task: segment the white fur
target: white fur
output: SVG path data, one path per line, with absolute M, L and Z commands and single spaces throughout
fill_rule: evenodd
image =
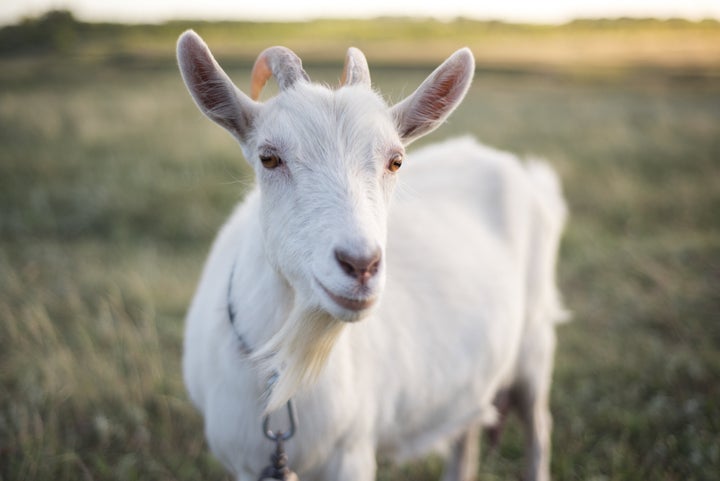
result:
M 257 172 L 257 184 L 223 227 L 212 249 L 187 318 L 183 371 L 191 399 L 203 414 L 210 448 L 239 481 L 254 481 L 267 463 L 273 445 L 261 435 L 263 412 L 272 410 L 274 423 L 285 425 L 283 403 L 292 395 L 301 421 L 296 435 L 286 446 L 292 468 L 306 481 L 372 481 L 378 453 L 401 461 L 455 441 L 454 465 L 445 473 L 448 480 L 472 477 L 477 456 L 466 440 L 476 435 L 477 426 L 494 421 L 493 399 L 501 389 L 511 388 L 520 393 L 529 434 L 527 480 L 548 478 L 550 421 L 548 403 L 554 344 L 554 324 L 564 315 L 555 284 L 555 260 L 566 211 L 556 176 L 545 163 L 522 164 L 515 156 L 485 147 L 469 138 L 452 140 L 416 151 L 406 159 L 397 174 L 386 171 L 388 157 L 439 124 L 462 98 L 472 76 L 472 59 L 457 53 L 407 100 L 391 108 L 365 85 L 347 85 L 335 91 L 302 81 L 262 105 L 251 101 L 235 88 L 221 87 L 233 99 L 222 99 L 223 107 L 236 103 L 247 112 L 238 131 L 214 117 L 240 140 L 244 153 Z M 362 257 L 379 249 L 383 259 L 380 271 L 362 286 L 340 269 L 333 253 L 338 248 Z M 178 47 L 184 78 L 203 111 L 212 111 L 187 69 L 210 67 L 192 62 L 204 44 L 187 32 Z M 452 105 L 441 112 L 427 112 L 441 78 L 455 82 L 456 89 L 444 94 Z M 377 300 L 371 308 L 355 311 L 335 304 L 322 287 L 346 298 Z M 283 159 L 282 167 L 264 169 L 257 158 L 269 148 Z M 275 369 L 281 374 L 269 400 L 265 397 L 268 373 Z M 238 335 L 257 352 L 251 360 L 240 351 Z M 234 327 L 226 314 L 229 301 L 237 314 Z

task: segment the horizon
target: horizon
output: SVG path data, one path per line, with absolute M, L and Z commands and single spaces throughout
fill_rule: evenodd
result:
M 136 0 L 107 0 L 101 4 L 87 0 L 26 0 L 0 4 L 0 26 L 16 24 L 27 18 L 34 18 L 53 10 L 69 10 L 79 21 L 122 23 L 162 23 L 176 20 L 286 22 L 332 19 L 371 19 L 381 17 L 433 18 L 442 21 L 464 18 L 475 20 L 533 24 L 561 24 L 580 19 L 652 18 L 662 20 L 679 18 L 691 21 L 720 20 L 720 2 L 701 0 L 679 5 L 671 0 L 592 0 L 579 5 L 567 0 L 549 0 L 541 5 L 528 0 L 509 0 L 499 5 L 474 5 L 462 0 L 447 0 L 440 5 L 436 2 L 420 0 L 399 0 L 390 4 L 381 0 L 366 0 L 361 4 L 342 4 L 329 0 L 318 0 L 300 5 L 289 0 L 268 0 L 247 5 L 242 5 L 224 0 L 207 0 L 201 5 L 190 0 L 161 0 L 150 3 Z

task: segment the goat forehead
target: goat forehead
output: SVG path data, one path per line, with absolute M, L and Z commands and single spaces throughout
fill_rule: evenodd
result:
M 368 149 L 377 148 L 378 144 L 391 143 L 395 134 L 386 103 L 376 94 L 368 88 L 345 87 L 335 91 L 316 85 L 298 85 L 294 89 L 284 92 L 273 100 L 267 116 L 264 129 L 269 137 L 277 139 L 279 143 L 301 155 L 300 161 L 316 162 L 323 158 L 330 159 L 373 155 Z

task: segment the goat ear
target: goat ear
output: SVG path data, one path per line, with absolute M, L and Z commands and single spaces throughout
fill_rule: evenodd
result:
M 236 87 L 215 60 L 205 42 L 193 30 L 188 30 L 180 36 L 177 46 L 177 57 L 180 70 L 184 81 L 190 93 L 200 110 L 209 118 L 228 130 L 242 142 L 246 140 L 259 106 Z
M 468 48 L 463 48 L 454 53 L 427 78 L 414 93 L 391 108 L 402 142 L 406 145 L 437 128 L 459 104 L 464 97 L 470 85 L 474 72 L 475 65 L 472 53 Z

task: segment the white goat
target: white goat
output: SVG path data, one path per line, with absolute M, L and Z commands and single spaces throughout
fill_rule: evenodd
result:
M 452 55 L 410 96 L 390 108 L 372 88 L 366 60 L 358 49 L 349 48 L 340 89 L 311 84 L 296 55 L 284 47 L 273 47 L 260 54 L 253 70 L 252 99 L 234 86 L 200 37 L 190 30 L 178 39 L 178 60 L 185 83 L 201 111 L 237 138 L 258 182 L 221 231 L 209 257 L 187 319 L 183 374 L 193 403 L 203 412 L 210 449 L 240 481 L 255 481 L 274 446 L 261 434 L 262 415 L 278 410 L 292 396 L 302 424 L 287 448 L 292 467 L 304 481 L 371 481 L 376 473 L 376 453 L 401 461 L 441 446 L 452 448 L 444 479 L 451 481 L 471 480 L 477 471 L 479 428 L 497 419 L 493 402 L 500 392 L 512 392 L 528 433 L 527 480 L 548 480 L 551 419 L 547 408 L 555 341 L 554 324 L 564 315 L 555 283 L 556 253 L 566 211 L 555 174 L 544 163 L 521 164 L 515 157 L 461 138 L 420 150 L 405 162 L 405 146 L 440 125 L 467 93 L 475 67 L 471 52 L 465 48 Z M 263 103 L 257 101 L 261 88 L 272 74 L 279 84 L 279 95 Z M 402 190 L 390 207 L 392 194 L 400 178 Z M 277 381 L 268 389 L 267 379 L 274 371 Z

